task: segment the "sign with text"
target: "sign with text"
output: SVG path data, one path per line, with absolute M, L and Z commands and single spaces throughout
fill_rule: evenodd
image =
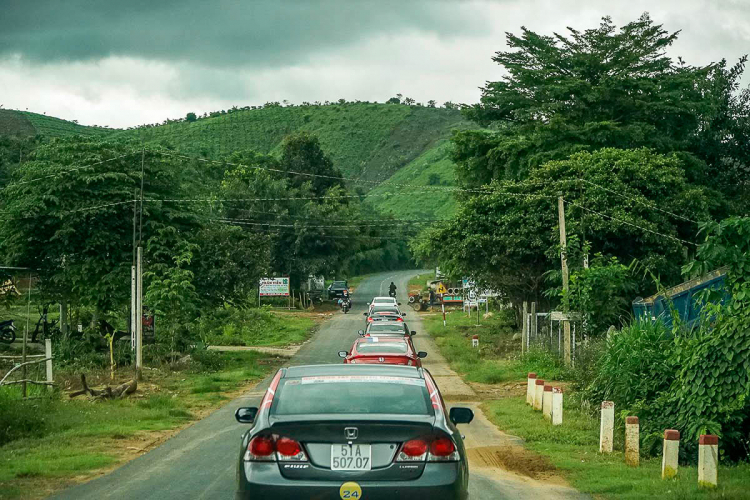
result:
M 265 278 L 260 280 L 259 287 L 259 296 L 289 296 L 290 292 L 289 282 L 289 278 L 281 277 L 277 278 Z

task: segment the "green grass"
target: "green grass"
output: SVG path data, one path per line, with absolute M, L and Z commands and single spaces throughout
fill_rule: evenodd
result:
M 37 134 L 49 137 L 58 137 L 77 134 L 83 135 L 102 136 L 110 134 L 114 131 L 107 128 L 81 125 L 74 122 L 36 113 L 24 111 L 15 111 L 28 120 L 34 128 Z
M 464 376 L 468 381 L 492 384 L 525 379 L 527 372 L 537 372 L 539 377 L 551 380 L 565 380 L 571 375 L 556 355 L 541 351 L 533 351 L 528 355 L 523 357 L 519 356 L 520 340 L 512 340 L 515 329 L 512 310 L 506 309 L 492 310 L 493 316 L 486 319 L 481 316 L 477 327 L 476 311 L 470 317 L 459 309 L 449 311 L 446 317 L 447 326 L 443 327 L 442 315 L 438 314 L 423 317 L 423 324 L 427 332 L 432 335 L 453 370 Z M 479 348 L 471 348 L 471 339 L 474 334 L 479 335 Z M 482 310 L 480 316 L 484 314 Z
M 450 141 L 441 139 L 434 147 L 429 149 L 399 170 L 391 177 L 368 193 L 367 201 L 382 213 L 391 214 L 398 218 L 415 219 L 444 219 L 452 216 L 456 209 L 456 198 L 444 188 L 455 186 L 454 166 L 450 158 Z M 409 189 L 406 194 L 400 185 L 411 185 L 426 186 L 422 189 Z M 399 192 L 398 196 L 389 196 L 390 192 Z
M 0 408 L 0 425 L 13 425 L 21 419 L 32 420 L 31 415 L 35 415 L 35 428 L 26 433 L 26 437 L 0 443 L 0 498 L 17 498 L 22 496 L 24 481 L 41 480 L 51 482 L 110 466 L 120 461 L 118 452 L 112 449 L 111 440 L 126 440 L 145 431 L 162 431 L 176 428 L 196 419 L 196 411 L 214 407 L 227 400 L 226 393 L 265 377 L 273 368 L 273 364 L 261 364 L 263 354 L 252 352 L 217 353 L 221 358 L 221 370 L 208 374 L 199 369 L 177 372 L 146 371 L 145 382 L 157 384 L 161 390 L 142 399 L 132 397 L 115 401 L 94 402 L 78 398 L 70 400 L 60 397 L 27 401 L 9 400 L 10 396 L 5 390 L 0 395 L 0 407 L 13 409 L 15 415 L 8 415 Z
M 429 273 L 421 274 L 414 276 L 409 280 L 408 284 L 408 288 L 411 289 L 418 286 L 423 290 L 426 288 L 426 282 L 435 280 L 435 272 Z
M 198 322 L 202 337 L 209 345 L 268 346 L 282 346 L 301 343 L 309 338 L 316 324 L 314 319 L 308 313 L 272 311 L 267 308 L 241 310 L 232 308 L 216 312 L 209 316 L 203 318 Z
M 549 457 L 555 465 L 578 490 L 603 498 L 622 500 L 665 497 L 679 499 L 727 498 L 748 498 L 748 488 L 750 484 L 750 463 L 733 466 L 719 466 L 719 487 L 714 490 L 699 490 L 697 483 L 697 466 L 681 466 L 676 480 L 661 481 L 661 458 L 641 459 L 641 467 L 635 468 L 625 465 L 622 449 L 622 436 L 618 435 L 615 441 L 615 452 L 610 455 L 598 454 L 599 434 L 599 422 L 592 414 L 576 409 L 564 408 L 563 425 L 552 427 L 539 412 L 535 412 L 526 404 L 524 398 L 514 397 L 485 403 L 483 409 L 488 418 L 504 431 L 524 439 L 528 449 Z

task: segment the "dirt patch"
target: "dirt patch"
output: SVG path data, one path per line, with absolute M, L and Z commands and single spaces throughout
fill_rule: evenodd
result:
M 499 384 L 488 384 L 473 382 L 469 382 L 469 384 L 479 397 L 478 400 L 483 401 L 511 397 L 524 396 L 526 393 L 527 387 L 526 383 L 518 382 L 510 382 Z
M 499 468 L 538 480 L 550 478 L 556 476 L 557 470 L 548 457 L 534 453 L 521 446 L 507 445 L 503 446 L 496 446 L 476 448 L 466 450 L 471 466 L 482 467 Z

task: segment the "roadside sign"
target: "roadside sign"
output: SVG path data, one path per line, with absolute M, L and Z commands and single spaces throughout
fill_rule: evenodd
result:
M 437 289 L 437 293 L 440 294 L 446 294 L 447 292 L 447 290 L 443 283 L 442 282 L 438 285 Z
M 289 278 L 280 277 L 278 278 L 264 278 L 260 280 L 259 287 L 259 296 L 283 296 L 287 297 L 290 295 Z

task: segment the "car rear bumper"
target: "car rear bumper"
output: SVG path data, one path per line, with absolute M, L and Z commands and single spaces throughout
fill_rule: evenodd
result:
M 412 500 L 419 498 L 434 500 L 463 500 L 467 498 L 467 477 L 459 463 L 427 463 L 422 475 L 417 480 L 399 481 L 355 481 L 361 487 L 362 493 L 361 500 Z M 347 480 L 331 481 L 290 480 L 282 476 L 276 463 L 256 463 L 244 463 L 241 471 L 239 488 L 236 494 L 236 500 L 298 500 L 303 499 L 326 500 L 341 500 L 339 489 Z

